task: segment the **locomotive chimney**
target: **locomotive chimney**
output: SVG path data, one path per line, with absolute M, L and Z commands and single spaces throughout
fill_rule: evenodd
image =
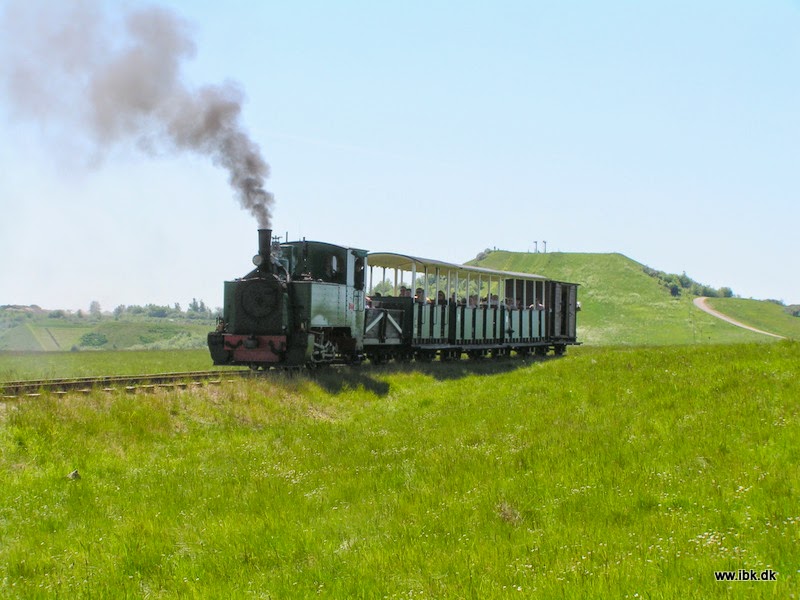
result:
M 258 229 L 258 236 L 259 244 L 258 249 L 260 254 L 265 258 L 269 258 L 271 253 L 272 235 L 272 229 Z
M 270 270 L 271 266 L 271 255 L 272 233 L 272 229 L 259 229 L 258 232 L 258 254 L 262 259 L 261 264 L 264 266 L 265 270 Z

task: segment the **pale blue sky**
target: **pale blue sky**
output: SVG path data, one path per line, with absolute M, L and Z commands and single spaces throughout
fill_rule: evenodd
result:
M 545 239 L 550 252 L 619 252 L 659 270 L 686 274 L 705 284 L 730 287 L 740 296 L 800 302 L 797 273 L 800 171 L 800 3 L 787 0 L 533 2 L 108 2 L 101 5 L 109 15 L 153 4 L 173 10 L 191 24 L 198 52 L 183 68 L 188 86 L 236 80 L 247 95 L 242 120 L 273 170 L 266 187 L 276 196 L 273 222 L 276 233 L 457 262 L 468 261 L 487 246 L 526 252 Z M 52 151 L 63 142 L 57 125 L 19 119 L 4 92 L 0 97 L 0 302 L 86 309 L 94 299 L 109 311 L 119 304 L 187 304 L 194 296 L 215 307 L 222 304 L 222 281 L 246 274 L 256 247 L 256 221 L 239 208 L 222 170 L 196 155 L 147 156 L 125 146 L 117 146 L 91 169 L 83 157 Z

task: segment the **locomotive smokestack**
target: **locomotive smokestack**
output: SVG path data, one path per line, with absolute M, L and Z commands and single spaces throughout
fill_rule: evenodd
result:
M 272 229 L 258 229 L 258 241 L 259 239 L 258 252 L 263 260 L 262 264 L 266 265 L 268 270 L 271 263 L 271 255 L 272 233 Z

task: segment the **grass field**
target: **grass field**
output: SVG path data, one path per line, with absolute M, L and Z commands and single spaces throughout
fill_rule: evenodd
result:
M 800 344 L 784 342 L 767 344 L 670 346 L 658 348 L 578 348 L 562 359 L 395 366 L 337 370 L 290 378 L 282 376 L 203 389 L 138 395 L 96 394 L 0 403 L 0 595 L 9 598 L 189 597 L 204 598 L 523 598 L 704 598 L 797 597 L 800 559 L 800 386 L 797 375 Z M 776 570 L 777 582 L 715 582 L 714 570 Z M 66 477 L 77 468 L 80 480 Z
M 208 349 L 199 350 L 163 350 L 102 352 L 0 352 L 0 382 L 5 381 L 33 379 L 82 377 L 110 375 L 128 375 L 207 370 L 213 368 Z

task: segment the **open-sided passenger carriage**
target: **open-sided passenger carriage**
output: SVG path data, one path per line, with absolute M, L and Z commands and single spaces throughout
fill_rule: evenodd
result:
M 459 358 L 465 352 L 471 357 L 480 357 L 490 353 L 495 356 L 512 352 L 545 354 L 551 350 L 560 355 L 568 345 L 576 344 L 577 284 L 556 281 L 534 274 L 498 271 L 479 267 L 454 264 L 393 253 L 372 253 L 368 255 L 369 273 L 369 289 L 373 290 L 380 281 L 389 281 L 393 294 L 374 299 L 365 316 L 364 350 L 373 361 L 380 362 L 390 357 L 428 359 L 438 354 L 441 359 Z M 402 287 L 422 288 L 422 297 L 400 295 Z

